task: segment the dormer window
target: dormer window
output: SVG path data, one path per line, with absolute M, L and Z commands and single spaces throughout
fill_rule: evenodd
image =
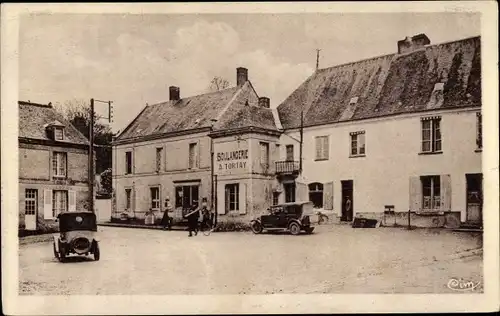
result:
M 61 127 L 54 127 L 54 140 L 64 140 L 64 129 Z

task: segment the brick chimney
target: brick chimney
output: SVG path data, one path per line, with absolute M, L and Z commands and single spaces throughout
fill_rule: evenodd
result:
M 409 37 L 409 36 L 402 40 L 398 41 L 398 54 L 402 54 L 411 52 L 418 49 L 425 47 L 425 45 L 429 45 L 430 43 L 430 39 L 424 34 L 419 34 L 412 37 Z
M 180 99 L 180 88 L 175 86 L 170 86 L 169 89 L 169 100 L 174 101 L 176 101 Z
M 237 86 L 242 86 L 247 80 L 248 82 L 248 71 L 247 69 L 242 67 L 238 67 L 237 70 Z
M 259 107 L 270 108 L 270 99 L 266 97 L 259 97 L 259 99 L 258 103 Z

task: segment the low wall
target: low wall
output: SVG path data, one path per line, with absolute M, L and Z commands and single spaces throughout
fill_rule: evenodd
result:
M 448 212 L 440 214 L 418 214 L 411 211 L 409 221 L 408 223 L 408 212 L 395 212 L 391 214 L 386 214 L 378 212 L 357 212 L 355 216 L 362 216 L 363 218 L 376 219 L 380 222 L 381 226 L 408 226 L 409 222 L 412 227 L 435 228 L 458 228 L 460 225 L 460 212 Z

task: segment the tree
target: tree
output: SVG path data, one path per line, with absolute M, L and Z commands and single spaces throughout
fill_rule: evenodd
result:
M 113 169 L 109 168 L 107 169 L 101 173 L 101 185 L 106 194 L 111 194 L 112 190 L 112 170 Z
M 89 140 L 90 112 L 90 99 L 89 101 L 78 99 L 65 101 L 63 104 L 55 104 L 54 108 L 63 115 L 66 120 L 67 120 Z M 94 140 L 96 156 L 96 173 L 101 173 L 111 167 L 112 161 L 111 141 L 112 141 L 113 134 L 109 125 L 100 123 L 96 114 L 94 117 Z
M 230 84 L 229 81 L 221 77 L 217 76 L 215 76 L 211 81 L 209 86 L 209 90 L 212 91 L 218 91 L 223 90 L 228 88 Z

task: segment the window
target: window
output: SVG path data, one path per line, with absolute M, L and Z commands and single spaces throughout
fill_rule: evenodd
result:
M 162 168 L 162 158 L 163 148 L 156 148 L 156 172 L 160 172 Z
M 350 155 L 353 156 L 361 156 L 365 155 L 365 134 L 364 130 L 359 132 L 355 132 L 350 134 L 351 140 L 351 151 Z
M 52 164 L 53 176 L 56 177 L 66 177 L 67 161 L 67 155 L 66 153 L 58 152 L 54 152 L 52 158 Z
M 197 168 L 198 166 L 198 160 L 197 143 L 192 143 L 190 144 L 189 145 L 189 169 Z
M 295 202 L 295 183 L 286 183 L 284 184 L 285 198 L 285 203 L 291 202 Z
M 279 197 L 280 193 L 278 192 L 273 192 L 273 197 L 272 204 L 274 205 L 278 205 L 279 203 Z
M 239 210 L 239 184 L 226 184 L 225 188 L 225 192 L 226 210 L 229 211 L 235 211 Z
M 177 207 L 188 208 L 192 206 L 193 205 L 193 201 L 198 201 L 199 199 L 199 189 L 198 185 L 194 185 L 190 186 L 177 186 L 176 189 L 176 193 L 175 206 Z
M 58 190 L 54 190 L 53 192 L 52 207 L 52 213 L 53 217 L 57 217 L 57 215 L 68 210 L 68 205 L 67 200 L 68 202 L 67 195 L 67 191 Z
M 153 210 L 160 210 L 160 192 L 158 187 L 151 187 L 150 190 L 150 208 Z
M 477 149 L 482 149 L 482 115 L 479 111 L 476 116 L 476 133 L 477 133 L 476 137 L 476 141 Z
M 37 203 L 37 190 L 35 189 L 26 189 L 25 192 L 25 215 L 36 215 Z
M 129 151 L 125 153 L 126 164 L 126 168 L 125 173 L 128 174 L 132 174 L 132 165 L 133 167 L 132 160 L 132 153 L 133 152 Z
M 429 118 L 422 118 L 422 152 L 426 153 L 433 152 L 441 152 L 442 148 L 441 134 L 440 127 L 441 117 L 433 117 Z
M 54 139 L 57 140 L 63 140 L 64 138 L 64 132 L 63 128 L 59 127 L 55 127 L 57 128 L 54 128 Z
M 315 208 L 322 208 L 323 206 L 323 184 L 319 183 L 312 183 L 310 184 L 309 185 L 309 200 L 314 203 L 313 204 Z
M 422 190 L 422 195 L 423 199 L 422 204 L 423 211 L 439 211 L 441 207 L 441 193 L 440 180 L 440 176 L 421 176 Z
M 315 138 L 316 142 L 316 160 L 328 160 L 329 158 L 329 137 L 327 136 L 319 136 Z
M 126 209 L 131 209 L 131 189 L 125 189 L 126 201 Z
M 260 142 L 260 161 L 262 166 L 267 167 L 269 164 L 269 144 L 265 142 Z
M 294 146 L 292 145 L 286 145 L 286 161 L 293 161 L 294 159 Z

